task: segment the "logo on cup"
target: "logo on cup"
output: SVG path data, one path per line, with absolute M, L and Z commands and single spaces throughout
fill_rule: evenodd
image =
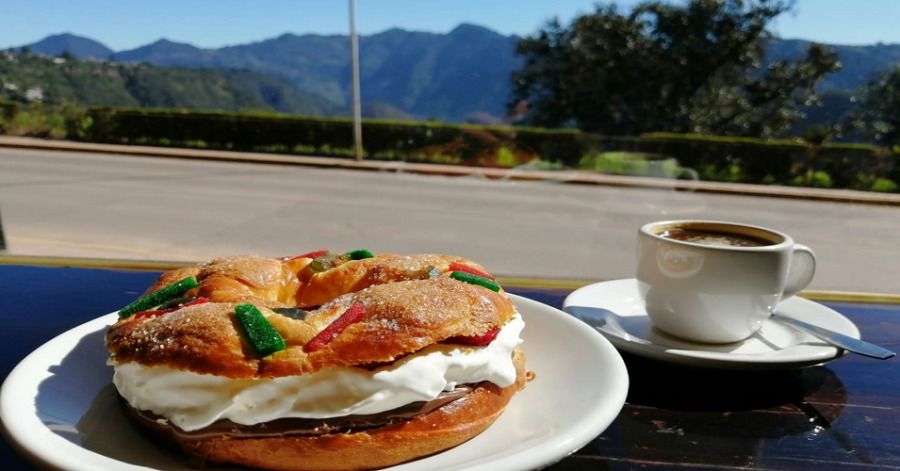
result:
M 659 250 L 657 253 L 657 262 L 659 270 L 663 273 L 672 278 L 684 278 L 689 277 L 695 274 L 702 268 L 704 261 L 704 255 L 693 251 L 672 247 Z

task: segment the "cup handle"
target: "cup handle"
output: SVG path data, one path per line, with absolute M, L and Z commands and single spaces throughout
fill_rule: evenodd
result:
M 782 297 L 782 300 L 794 295 L 798 292 L 807 287 L 812 280 L 815 272 L 816 264 L 815 256 L 812 250 L 806 246 L 801 244 L 794 244 L 791 262 L 786 284 Z

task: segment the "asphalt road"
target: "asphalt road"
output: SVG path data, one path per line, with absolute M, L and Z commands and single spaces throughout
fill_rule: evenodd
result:
M 612 279 L 634 276 L 636 229 L 645 222 L 664 219 L 703 218 L 743 221 L 784 230 L 815 250 L 818 258 L 817 276 L 810 288 L 900 294 L 900 207 L 633 188 L 418 175 L 390 172 L 334 170 L 297 166 L 218 162 L 0 148 L 0 215 L 9 253 L 173 260 L 196 260 L 241 253 L 288 255 L 320 248 L 343 250 L 359 248 L 403 253 L 436 252 L 456 254 L 476 259 L 498 274 L 563 278 Z

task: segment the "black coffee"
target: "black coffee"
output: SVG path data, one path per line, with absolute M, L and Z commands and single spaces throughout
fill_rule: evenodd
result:
M 773 245 L 773 241 L 746 234 L 739 234 L 717 231 L 696 229 L 674 228 L 661 233 L 660 236 L 671 239 L 708 245 L 743 247 L 755 247 Z

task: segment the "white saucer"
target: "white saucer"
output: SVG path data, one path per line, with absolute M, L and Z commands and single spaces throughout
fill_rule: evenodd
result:
M 397 471 L 465 470 L 470 471 L 486 469 L 504 471 L 541 468 L 558 461 L 590 442 L 615 419 L 625 402 L 628 386 L 626 367 L 620 355 L 607 340 L 582 323 L 559 310 L 526 298 L 510 295 L 526 323 L 522 336 L 528 369 L 536 373 L 536 378 L 514 397 L 501 417 L 483 433 L 456 448 L 391 468 Z M 148 470 L 193 471 L 184 457 L 170 451 L 147 439 L 124 416 L 111 380 L 113 371 L 106 363 L 104 336 L 107 326 L 117 319 L 116 313 L 86 323 L 60 335 L 31 353 L 10 373 L 0 390 L 0 423 L 6 430 L 10 443 L 43 467 L 76 471 L 101 470 L 126 471 Z M 223 471 L 236 469 L 215 467 Z
M 775 321 L 767 320 L 759 331 L 744 341 L 729 344 L 713 345 L 689 342 L 666 334 L 652 327 L 639 295 L 636 279 L 623 279 L 587 285 L 571 293 L 564 301 L 564 310 L 578 317 L 589 316 L 602 319 L 603 312 L 593 308 L 602 308 L 618 315 L 594 327 L 622 351 L 658 360 L 693 366 L 739 369 L 789 369 L 821 364 L 843 356 L 844 350 L 829 345 L 814 336 Z M 782 301 L 776 309 L 779 314 L 801 320 L 856 338 L 861 337 L 858 328 L 848 319 L 837 312 L 821 304 L 795 296 Z

